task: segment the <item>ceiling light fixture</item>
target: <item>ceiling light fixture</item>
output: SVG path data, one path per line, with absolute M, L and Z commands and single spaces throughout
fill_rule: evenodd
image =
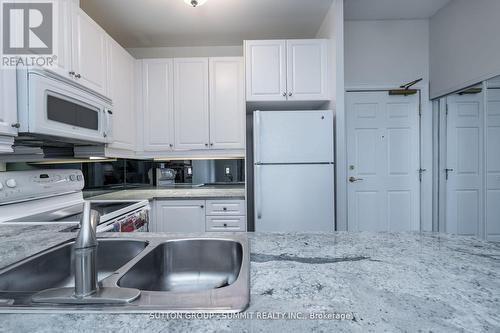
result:
M 208 0 L 184 0 L 185 3 L 193 7 L 197 7 L 203 5 Z

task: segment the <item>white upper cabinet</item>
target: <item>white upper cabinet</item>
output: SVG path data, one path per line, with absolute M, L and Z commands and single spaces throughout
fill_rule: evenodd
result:
M 287 40 L 287 95 L 288 100 L 325 100 L 329 98 L 327 79 L 328 72 L 327 67 L 327 44 L 325 40 L 315 40 L 308 39 L 304 40 Z
M 107 36 L 106 32 L 85 13 L 79 8 L 75 8 L 75 13 L 72 19 L 72 42 L 73 46 L 72 59 L 72 70 L 75 79 L 81 84 L 103 95 L 107 95 L 107 71 L 106 42 Z
M 174 60 L 174 97 L 175 149 L 179 150 L 190 149 L 209 149 L 209 94 L 208 75 L 209 67 L 207 58 L 178 58 Z
M 16 76 L 16 69 L 0 69 L 0 135 L 15 136 L 17 135 L 17 129 L 16 127 L 17 121 Z
M 322 39 L 311 39 L 307 40 L 277 40 L 255 41 L 245 41 L 246 83 L 246 101 L 320 101 L 329 99 L 327 57 L 327 41 Z
M 54 46 L 54 53 L 57 57 L 55 64 L 51 69 L 62 76 L 71 78 L 75 77 L 69 72 L 72 72 L 72 54 L 71 50 L 72 46 L 71 42 L 72 38 L 71 34 L 72 28 L 72 16 L 74 12 L 73 5 L 73 0 L 60 0 L 55 2 L 57 11 L 56 13 L 58 22 L 57 27 L 57 42 Z
M 220 57 L 220 58 L 209 58 L 210 108 L 210 148 L 217 149 L 245 149 L 245 108 L 244 85 L 244 66 L 242 57 Z
M 135 59 L 117 43 L 109 37 L 108 46 L 109 90 L 109 94 L 113 102 L 113 143 L 108 146 L 111 148 L 134 151 L 136 147 L 136 122 L 134 97 L 135 91 L 134 79 L 135 63 Z
M 282 40 L 262 40 L 260 41 L 245 41 L 246 77 L 246 97 L 247 101 L 279 101 L 286 100 L 286 41 Z
M 173 149 L 174 141 L 174 125 L 173 102 L 173 59 L 148 59 L 143 61 L 143 113 L 144 125 L 143 129 L 144 137 L 144 151 L 168 151 Z

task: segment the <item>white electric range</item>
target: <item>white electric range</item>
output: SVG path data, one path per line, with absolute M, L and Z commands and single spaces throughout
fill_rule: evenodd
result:
M 7 172 L 0 172 L 0 224 L 28 224 L 32 225 L 53 224 L 64 224 L 73 225 L 80 222 L 84 202 L 82 190 L 84 186 L 84 177 L 80 170 L 38 170 Z M 148 231 L 150 205 L 147 200 L 90 200 L 92 209 L 99 211 L 101 216 L 97 231 L 102 232 L 108 231 L 117 232 L 135 232 Z

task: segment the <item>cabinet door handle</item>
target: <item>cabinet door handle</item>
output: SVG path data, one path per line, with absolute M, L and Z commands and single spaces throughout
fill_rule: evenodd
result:
M 173 144 L 169 144 L 169 147 L 172 148 L 173 146 Z
M 210 142 L 210 146 L 213 146 L 215 144 L 211 143 Z
M 19 129 L 21 125 L 19 124 L 21 123 L 14 123 L 10 125 L 12 126 L 11 127 Z
M 74 76 L 76 73 L 74 71 L 70 71 L 69 74 L 70 76 Z
M 227 211 L 227 208 L 225 207 L 223 207 L 223 211 Z
M 203 209 L 204 207 L 204 205 L 202 205 L 199 207 Z
M 283 92 L 282 95 L 284 97 L 286 97 L 287 93 L 286 95 L 286 92 Z
M 207 143 L 205 143 L 205 147 L 208 147 L 210 145 Z
M 226 227 L 227 227 L 227 223 L 224 223 L 223 226 Z
M 80 79 L 81 78 L 81 74 L 77 74 L 76 73 L 75 78 Z
M 290 93 L 289 91 L 288 96 L 292 96 L 293 95 L 291 91 Z

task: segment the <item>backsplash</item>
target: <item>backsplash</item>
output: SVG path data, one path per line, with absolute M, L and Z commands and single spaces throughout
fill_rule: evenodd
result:
M 158 162 L 160 161 L 144 160 L 118 159 L 117 160 L 96 162 L 80 163 L 60 163 L 54 164 L 6 163 L 6 171 L 14 171 L 38 169 L 77 169 L 81 170 L 85 178 L 85 190 L 92 190 L 155 186 L 157 185 L 156 174 L 156 168 L 169 168 L 175 170 L 175 183 L 192 184 L 221 183 L 239 183 L 245 181 L 244 159 L 224 160 L 187 160 Z

